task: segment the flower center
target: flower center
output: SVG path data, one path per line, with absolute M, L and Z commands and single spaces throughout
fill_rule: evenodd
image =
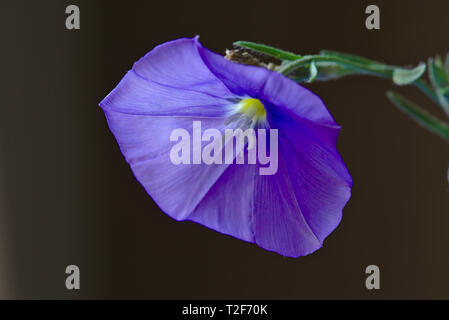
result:
M 238 112 L 245 115 L 251 119 L 253 123 L 258 123 L 266 120 L 266 111 L 264 107 L 264 106 L 259 99 L 251 98 L 245 98 L 240 101 L 237 106 L 238 108 Z

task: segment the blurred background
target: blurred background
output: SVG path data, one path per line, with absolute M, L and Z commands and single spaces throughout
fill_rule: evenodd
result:
M 237 40 L 261 42 L 299 53 L 316 53 L 323 48 L 352 53 L 398 65 L 415 65 L 431 56 L 449 52 L 447 37 L 449 2 L 444 0 L 414 1 L 358 0 L 336 1 L 177 1 L 1 1 L 0 10 L 1 49 L 0 184 L 0 297 L 31 299 L 131 298 L 240 299 L 422 299 L 449 298 L 449 185 L 447 179 L 449 148 L 447 143 L 418 126 L 387 101 L 385 91 L 393 88 L 442 117 L 440 110 L 413 88 L 395 88 L 388 80 L 365 77 L 350 77 L 332 82 L 314 84 L 307 86 L 321 96 L 338 123 L 343 127 L 339 140 L 339 150 L 354 179 L 354 187 L 340 226 L 325 240 L 324 247 L 311 255 L 297 259 L 286 258 L 189 222 L 177 222 L 162 213 L 133 176 L 108 128 L 98 103 L 111 91 L 134 62 L 158 44 L 181 37 L 200 35 L 203 45 L 221 54 Z M 370 4 L 379 5 L 381 13 L 381 31 L 370 31 L 365 28 L 365 8 Z M 80 267 L 82 289 L 69 291 L 65 287 L 65 267 L 71 263 Z M 380 266 L 381 289 L 368 291 L 365 287 L 365 267 L 371 264 Z M 81 13 L 81 30 L 67 30 L 65 8 L 71 4 L 79 5 Z

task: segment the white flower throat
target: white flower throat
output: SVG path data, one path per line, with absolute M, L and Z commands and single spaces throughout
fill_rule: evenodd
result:
M 209 165 L 216 164 L 245 164 L 245 154 L 247 155 L 247 164 L 260 164 L 259 175 L 274 175 L 278 169 L 278 129 L 267 129 L 266 120 L 266 111 L 260 100 L 252 98 L 246 98 L 239 101 L 235 106 L 232 113 L 225 123 L 225 127 L 220 130 L 215 128 L 210 128 L 202 131 L 201 121 L 193 121 L 192 126 L 192 137 L 188 130 L 181 128 L 172 131 L 170 137 L 170 142 L 178 142 L 171 147 L 170 154 L 170 159 L 172 163 L 176 165 L 183 164 L 205 164 Z M 267 144 L 269 144 L 269 155 L 267 152 Z

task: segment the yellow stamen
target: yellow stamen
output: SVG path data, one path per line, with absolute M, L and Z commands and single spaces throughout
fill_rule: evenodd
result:
M 241 100 L 238 104 L 238 112 L 243 114 L 247 116 L 252 119 L 253 123 L 255 123 L 265 121 L 266 117 L 266 111 L 263 105 L 259 99 L 251 98 L 246 98 Z

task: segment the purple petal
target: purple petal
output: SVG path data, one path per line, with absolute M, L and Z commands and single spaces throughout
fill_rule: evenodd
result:
M 204 63 L 198 51 L 198 38 L 190 39 L 185 38 L 172 41 L 159 45 L 134 64 L 133 69 L 138 75 L 145 79 L 150 80 L 159 84 L 174 88 L 187 89 L 190 91 L 196 91 L 222 98 L 224 98 L 232 96 L 229 90 L 211 71 Z
M 125 114 L 130 114 L 146 116 L 165 116 L 206 117 L 223 118 L 229 111 L 229 106 L 233 103 L 225 97 L 216 96 L 206 93 L 189 90 L 187 85 L 185 89 L 177 88 L 159 84 L 150 80 L 144 79 L 131 70 L 124 77 L 117 86 L 99 105 L 104 109 L 119 112 Z M 212 86 L 209 91 L 212 93 L 216 87 Z
M 324 126 L 339 128 L 320 98 L 307 89 L 299 85 L 290 79 L 271 71 L 263 88 L 263 92 L 260 94 L 260 98 L 270 103 L 267 108 L 271 109 L 275 108 L 276 109 L 282 108 L 286 112 L 292 112 L 296 114 L 300 117 L 316 124 L 320 124 Z
M 324 240 L 338 225 L 342 217 L 342 210 L 349 199 L 352 180 L 343 162 L 334 147 L 330 148 L 331 141 L 325 141 L 316 137 L 318 130 L 324 128 L 318 124 L 314 130 L 302 125 L 300 119 L 289 116 L 272 114 L 270 126 L 279 128 L 279 169 L 276 175 L 259 177 L 255 192 L 255 233 L 256 243 L 265 248 L 292 257 L 302 256 L 313 252 L 321 247 Z
M 197 42 L 200 54 L 208 68 L 235 94 L 241 96 L 249 95 L 249 96 L 260 99 L 277 108 L 283 108 L 293 112 L 303 118 L 317 123 L 321 123 L 325 125 L 338 128 L 332 117 L 319 97 L 290 79 L 283 76 L 278 73 L 259 67 L 239 64 L 227 60 L 215 53 L 210 51 Z
M 255 242 L 260 246 L 265 249 L 279 253 L 285 256 L 295 257 L 302 256 L 309 254 L 321 247 L 321 243 L 310 227 L 302 211 L 302 205 L 296 197 L 292 182 L 293 178 L 289 174 L 287 161 L 282 154 L 279 158 L 279 167 L 278 171 L 275 175 L 267 176 L 261 176 L 256 180 L 256 184 L 254 192 L 254 223 L 253 230 L 255 238 Z
M 196 45 L 205 65 L 223 82 L 230 91 L 239 96 L 246 96 L 257 97 L 263 88 L 267 79 L 272 72 L 266 69 L 254 66 L 244 65 L 230 61 L 215 53 L 203 47 L 196 38 Z
M 308 255 L 321 247 L 325 238 L 336 228 L 342 217 L 342 210 L 350 196 L 351 179 L 344 164 L 336 153 L 327 148 L 325 144 L 315 138 L 310 131 L 301 127 L 301 123 L 295 123 L 291 120 L 281 119 L 290 123 L 280 129 L 279 154 L 279 167 L 276 175 L 259 175 L 259 166 L 246 164 L 242 165 L 233 164 L 226 169 L 188 218 L 189 219 L 220 232 L 246 241 L 255 243 L 263 248 L 286 256 L 295 257 Z
M 164 212 L 178 220 L 186 218 L 192 211 L 210 188 L 224 171 L 228 165 L 224 164 L 218 165 L 195 164 L 188 165 L 184 164 L 174 165 L 170 159 L 170 150 L 176 142 L 170 142 L 170 135 L 173 130 L 184 127 L 192 137 L 192 119 L 180 117 L 157 117 L 125 114 L 113 111 L 105 111 L 109 125 L 120 146 L 120 148 L 136 177 Z M 223 127 L 223 119 L 217 119 L 203 118 L 201 124 L 203 130 Z M 196 152 L 192 148 L 191 153 Z M 208 143 L 204 142 L 201 147 Z
M 169 151 L 176 142 L 170 142 L 170 134 L 175 129 L 184 128 L 191 134 L 193 120 L 201 120 L 203 130 L 210 128 L 223 128 L 225 119 L 235 98 L 228 89 L 204 64 L 194 39 L 181 39 L 157 47 L 134 65 L 133 70 L 129 71 L 114 90 L 100 103 L 106 114 L 109 126 L 134 174 L 159 206 L 168 214 L 178 220 L 187 216 L 222 173 L 228 165 L 174 165 L 169 159 Z
M 241 165 L 233 164 L 228 167 L 212 187 L 192 213 L 188 219 L 201 224 L 224 234 L 230 235 L 242 240 L 250 242 L 254 242 L 254 235 L 252 225 L 253 213 L 254 207 L 253 196 L 255 180 L 258 174 L 256 165 L 245 164 Z

